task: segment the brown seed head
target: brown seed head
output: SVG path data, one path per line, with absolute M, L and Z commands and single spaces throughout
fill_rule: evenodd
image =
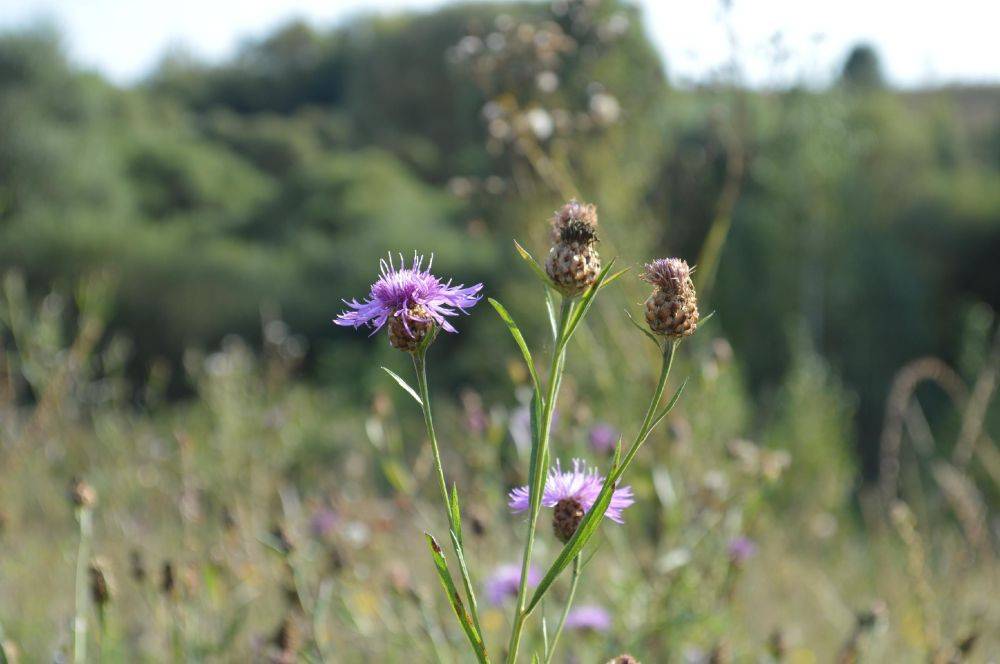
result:
M 553 512 L 553 531 L 557 538 L 564 543 L 569 541 L 577 529 L 585 514 L 585 512 L 580 502 L 572 498 L 566 498 L 559 501 L 555 506 Z
M 74 478 L 70 484 L 68 496 L 73 505 L 78 508 L 91 508 L 96 504 L 97 498 L 97 494 L 93 487 L 80 478 Z
M 691 335 L 696 331 L 699 318 L 696 293 L 691 277 L 691 270 L 685 261 L 675 258 L 659 259 L 647 264 L 641 278 L 656 287 L 645 303 L 645 316 L 651 331 L 659 335 L 674 339 Z
M 567 242 L 577 242 L 588 244 L 596 241 L 596 227 L 598 222 L 596 208 L 593 204 L 584 204 L 572 199 L 556 212 L 552 218 L 553 234 L 552 243 Z
M 105 567 L 99 560 L 95 560 L 90 563 L 89 567 L 90 587 L 92 600 L 96 606 L 101 607 L 105 606 L 111 600 L 112 594 L 112 590 L 108 575 L 105 571 Z
M 393 316 L 388 319 L 388 333 L 390 344 L 395 348 L 408 352 L 415 352 L 420 346 L 427 334 L 431 333 L 434 327 L 434 322 L 428 310 L 422 305 L 418 304 L 410 309 L 406 320 L 401 316 Z

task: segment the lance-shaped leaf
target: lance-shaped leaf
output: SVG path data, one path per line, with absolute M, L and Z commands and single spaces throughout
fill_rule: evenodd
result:
M 417 403 L 423 406 L 422 401 L 417 391 L 408 384 L 404 379 L 394 372 L 386 367 L 382 366 L 382 370 L 392 377 L 407 393 L 415 399 Z
M 612 499 L 616 481 L 619 475 L 620 448 L 616 452 L 612 465 L 612 470 L 605 479 L 600 492 L 593 505 L 580 522 L 575 532 L 550 567 L 537 587 L 524 611 L 526 615 L 533 610 L 562 571 L 568 567 L 594 534 L 599 526 Z
M 625 313 L 631 323 L 654 343 L 658 349 L 662 349 L 660 340 L 645 327 L 638 323 L 629 311 L 626 308 Z
M 451 577 L 445 558 L 443 550 L 437 542 L 429 533 L 425 533 L 439 579 L 458 620 L 481 664 L 487 664 L 489 660 L 482 640 Z
M 515 247 L 520 257 L 527 262 L 538 278 L 548 287 L 557 290 L 555 285 L 549 277 L 543 268 L 533 257 L 528 251 L 515 240 L 514 241 Z
M 527 366 L 533 385 L 536 394 L 539 393 L 540 385 L 530 350 L 519 328 L 503 305 L 493 298 L 488 298 L 489 303 L 491 304 L 501 318 L 506 324 L 511 334 L 522 353 L 523 358 Z
M 565 333 L 561 341 L 562 347 L 566 344 L 590 309 L 596 295 L 600 290 L 615 262 L 614 258 L 600 272 L 594 284 L 583 293 L 578 304 L 573 311 Z

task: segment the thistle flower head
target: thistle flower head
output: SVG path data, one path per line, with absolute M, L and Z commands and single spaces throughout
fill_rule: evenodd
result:
M 729 541 L 727 548 L 728 557 L 733 564 L 738 566 L 743 564 L 755 555 L 757 551 L 757 544 L 751 539 L 745 536 L 738 536 Z
M 656 259 L 646 264 L 640 278 L 647 282 L 665 290 L 679 290 L 686 285 L 693 271 L 683 259 L 673 258 Z
M 599 632 L 606 632 L 611 628 L 612 622 L 610 613 L 605 609 L 598 605 L 581 605 L 575 609 L 571 610 L 567 616 L 565 623 L 565 628 L 573 630 L 585 630 Z
M 518 593 L 521 576 L 521 567 L 517 564 L 504 564 L 497 567 L 486 581 L 486 596 L 490 603 L 495 606 L 503 603 L 505 599 L 515 597 Z M 528 571 L 527 582 L 529 587 L 536 586 L 542 578 L 537 567 L 531 566 Z
M 570 539 L 586 513 L 595 504 L 605 478 L 594 468 L 588 469 L 582 460 L 574 458 L 572 471 L 563 471 L 559 460 L 549 471 L 544 488 L 541 504 L 546 507 L 553 508 L 553 526 L 556 536 L 564 542 Z M 631 487 L 625 486 L 615 490 L 604 515 L 617 523 L 623 523 L 622 511 L 634 503 Z M 514 488 L 509 494 L 509 508 L 515 512 L 527 511 L 530 502 L 528 486 Z
M 584 204 L 572 199 L 556 212 L 552 218 L 553 232 L 553 243 L 577 243 L 583 245 L 588 245 L 597 241 L 596 231 L 597 221 L 596 207 L 592 204 Z
M 411 266 L 407 268 L 401 254 L 397 268 L 391 255 L 380 261 L 380 276 L 371 287 L 368 297 L 360 302 L 343 300 L 350 309 L 339 315 L 333 322 L 338 325 L 357 328 L 366 325 L 373 328 L 373 335 L 388 323 L 390 327 L 390 341 L 395 347 L 412 351 L 435 324 L 448 332 L 457 332 L 446 317 L 464 313 L 479 301 L 482 283 L 467 288 L 462 285 L 453 286 L 451 281 L 443 282 L 430 271 L 433 258 L 423 267 L 424 258 L 415 253 Z
M 645 303 L 647 323 L 653 333 L 675 339 L 693 334 L 696 330 L 699 317 L 696 294 L 691 275 L 693 271 L 684 260 L 677 258 L 661 258 L 646 264 L 641 278 L 656 287 Z

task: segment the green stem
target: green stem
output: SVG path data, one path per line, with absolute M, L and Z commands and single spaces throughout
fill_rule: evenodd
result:
M 534 541 L 537 521 L 541 506 L 541 498 L 547 471 L 546 464 L 552 416 L 562 377 L 566 349 L 565 338 L 574 303 L 572 298 L 564 297 L 562 301 L 558 335 L 555 344 L 549 376 L 549 386 L 548 393 L 542 405 L 542 415 L 539 424 L 538 440 L 534 450 L 532 465 L 535 469 L 532 486 L 530 487 L 528 532 L 522 557 L 521 573 L 512 631 L 508 649 L 507 663 L 512 664 L 516 661 L 522 631 L 527 615 L 524 610 L 527 597 L 527 581 Z
M 562 613 L 558 626 L 553 638 L 545 660 L 545 664 L 549 664 L 552 660 L 556 646 L 562 632 L 573 602 L 581 571 L 581 556 L 577 555 L 573 561 L 571 583 L 565 606 Z
M 469 609 L 477 635 L 482 640 L 482 633 L 473 585 L 466 564 L 460 536 L 460 524 L 454 522 L 451 501 L 449 497 L 433 421 L 426 370 L 426 345 L 412 355 L 417 376 L 418 388 L 426 430 L 431 443 L 437 477 L 447 521 L 450 525 L 453 546 L 459 566 L 464 588 L 468 601 Z
M 426 431 L 431 443 L 438 483 L 446 513 L 449 517 L 447 522 L 451 523 L 451 507 L 437 440 L 435 432 L 430 404 L 426 370 L 425 350 L 423 349 L 413 354 L 413 360 L 417 376 L 418 386 L 421 402 L 421 407 L 424 419 Z
M 90 542 L 92 537 L 92 510 L 88 507 L 79 507 L 77 513 L 80 529 L 80 540 L 76 568 L 75 592 L 74 641 L 74 663 L 83 664 L 87 659 L 87 614 L 89 607 L 89 597 L 87 579 Z

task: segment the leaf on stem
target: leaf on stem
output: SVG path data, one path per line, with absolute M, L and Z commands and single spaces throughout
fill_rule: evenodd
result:
M 588 312 L 592 304 L 597 293 L 599 292 L 607 278 L 608 274 L 614 265 L 616 259 L 612 259 L 607 266 L 605 266 L 599 274 L 593 285 L 584 292 L 580 299 L 579 303 L 575 308 L 568 324 L 564 335 L 561 340 L 561 344 L 564 348 L 571 337 Z
M 392 377 L 407 393 L 415 399 L 417 403 L 423 407 L 423 403 L 418 393 L 404 379 L 394 372 L 386 367 L 382 366 L 382 370 Z
M 522 259 L 526 261 L 535 273 L 538 278 L 549 288 L 556 289 L 555 285 L 549 277 L 543 268 L 524 247 L 514 240 L 514 244 L 519 255 Z
M 533 386 L 536 394 L 540 391 L 540 386 L 531 353 L 523 336 L 519 328 L 503 305 L 493 298 L 488 298 L 489 303 L 491 304 L 501 318 L 506 324 L 511 334 L 522 353 L 523 358 L 526 364 L 533 383 Z
M 633 325 L 653 342 L 658 349 L 662 349 L 659 339 L 646 328 L 636 321 L 630 312 L 626 308 L 625 314 Z
M 439 579 L 443 588 L 448 596 L 452 608 L 472 646 L 480 662 L 488 662 L 484 645 L 468 613 L 451 577 L 445 558 L 443 550 L 434 538 L 429 533 L 425 533 Z
M 535 607 L 562 571 L 569 566 L 595 533 L 601 522 L 609 505 L 614 492 L 616 479 L 619 475 L 620 448 L 618 448 L 612 463 L 612 469 L 608 474 L 594 504 L 581 521 L 575 533 L 565 545 L 542 579 L 524 610 L 525 615 L 529 614 Z
M 685 378 L 684 380 L 667 404 L 653 419 L 646 433 L 648 435 L 657 425 L 674 407 L 685 388 L 689 378 Z
M 453 483 L 450 499 L 449 507 L 450 511 L 451 528 L 457 538 L 459 545 L 463 544 L 463 538 L 461 522 L 461 516 L 456 484 Z

